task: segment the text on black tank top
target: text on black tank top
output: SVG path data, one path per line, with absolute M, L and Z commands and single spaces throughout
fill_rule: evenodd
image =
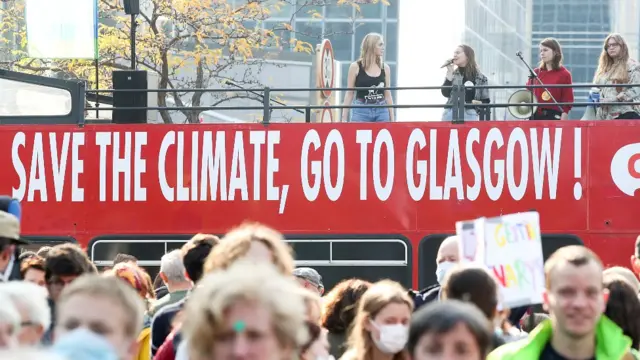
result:
M 381 69 L 381 73 L 376 77 L 372 77 L 367 74 L 361 62 L 357 61 L 359 71 L 355 80 L 355 87 L 369 87 L 369 90 L 358 90 L 356 96 L 357 100 L 363 100 L 368 103 L 374 103 L 384 99 L 384 91 L 379 89 L 385 87 L 385 73 L 384 68 Z

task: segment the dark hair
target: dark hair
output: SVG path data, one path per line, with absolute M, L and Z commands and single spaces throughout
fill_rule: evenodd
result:
M 18 260 L 21 262 L 29 258 L 36 257 L 37 255 L 35 252 L 31 251 L 24 251 L 19 255 Z
M 67 243 L 54 246 L 48 254 L 45 260 L 45 279 L 48 283 L 53 276 L 78 276 L 87 273 L 97 273 L 97 269 L 91 262 L 84 251 L 77 244 L 68 243 Z
M 47 257 L 49 252 L 51 251 L 52 247 L 48 246 L 43 246 L 37 251 L 37 255 L 43 258 L 45 258 Z
M 446 300 L 448 301 L 433 302 L 420 308 L 413 314 L 410 325 L 407 347 L 410 355 L 414 357 L 415 348 L 423 336 L 430 333 L 434 333 L 439 335 L 448 333 L 459 324 L 464 324 L 474 337 L 480 350 L 483 360 L 492 348 L 492 336 L 493 332 L 490 322 L 478 308 L 470 304 L 455 300 Z
M 554 52 L 554 56 L 551 65 L 552 69 L 555 70 L 559 69 L 562 66 L 563 56 L 561 47 L 558 41 L 554 38 L 546 38 L 541 41 L 539 45 L 546 47 L 550 49 Z M 542 60 L 539 65 L 539 68 L 542 69 L 546 68 L 545 64 Z
M 525 314 L 521 320 L 520 323 L 522 331 L 529 333 L 544 321 L 549 319 L 549 316 L 543 313 L 535 313 L 531 314 Z
M 33 269 L 38 270 L 45 272 L 45 260 L 39 256 L 35 255 L 35 256 L 30 257 L 22 261 L 20 265 L 20 273 L 23 278 L 26 273 L 29 269 Z
M 219 238 L 213 235 L 205 234 L 197 234 L 187 243 L 182 247 L 183 259 L 183 264 L 189 279 L 195 283 L 202 278 L 204 271 L 204 264 L 211 251 L 219 242 Z
M 331 333 L 337 334 L 346 333 L 353 322 L 355 318 L 359 301 L 363 294 L 373 285 L 368 281 L 357 279 L 348 279 L 340 282 L 324 297 L 321 324 L 325 328 Z
M 113 266 L 118 265 L 116 264 L 123 263 L 132 262 L 137 263 L 138 259 L 135 257 L 131 255 L 122 253 L 118 253 L 114 258 L 113 262 Z
M 471 303 L 479 308 L 488 319 L 493 319 L 496 313 L 498 302 L 498 285 L 496 281 L 486 268 L 473 265 L 457 265 L 448 274 L 442 287 L 442 295 L 447 299 L 453 299 Z
M 640 343 L 640 300 L 630 284 L 622 276 L 610 276 L 605 281 L 605 286 L 609 291 L 609 296 L 604 314 L 619 326 L 623 331 L 632 341 L 632 347 L 637 349 Z
M 464 69 L 464 74 L 460 74 L 469 79 L 475 79 L 479 72 L 479 68 L 476 59 L 475 52 L 471 46 L 464 44 L 457 46 L 460 47 L 467 58 L 467 64 Z

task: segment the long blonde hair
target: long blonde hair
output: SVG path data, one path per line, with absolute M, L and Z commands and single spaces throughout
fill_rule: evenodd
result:
M 348 341 L 349 348 L 344 357 L 349 359 L 368 360 L 372 359 L 372 350 L 375 345 L 372 340 L 370 332 L 366 329 L 366 323 L 374 319 L 383 308 L 392 303 L 401 304 L 406 304 L 411 311 L 413 310 L 413 301 L 408 297 L 407 292 L 399 283 L 389 280 L 382 280 L 372 285 L 363 295 L 358 304 L 358 309 Z M 393 360 L 403 360 L 407 359 L 407 354 L 402 351 L 394 355 Z
M 624 84 L 629 82 L 628 68 L 627 64 L 630 58 L 627 44 L 623 37 L 620 34 L 614 33 L 606 37 L 601 55 L 600 55 L 598 67 L 593 81 L 596 82 L 603 76 L 608 75 L 609 78 L 613 83 Z M 607 46 L 610 39 L 616 40 L 620 47 L 620 55 L 615 59 L 610 57 L 607 51 Z
M 383 64 L 382 57 L 375 54 L 375 49 L 379 41 L 380 41 L 384 38 L 381 34 L 372 32 L 367 34 L 364 38 L 361 45 L 361 51 L 359 61 L 365 70 L 371 65 L 375 63 L 383 70 Z

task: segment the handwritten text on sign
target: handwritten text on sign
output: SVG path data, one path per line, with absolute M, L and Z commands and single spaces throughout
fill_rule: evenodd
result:
M 539 223 L 539 215 L 535 212 L 515 214 L 489 219 L 480 219 L 485 249 L 484 257 L 485 263 L 498 280 L 503 296 L 504 306 L 511 307 L 541 303 L 544 289 L 544 281 L 543 256 Z
M 464 131 L 449 128 L 417 129 L 392 135 L 388 129 L 320 132 L 314 129 L 296 132 L 297 138 L 286 138 L 280 130 L 165 131 L 161 136 L 156 132 L 139 131 L 17 132 L 13 137 L 10 154 L 13 167 L 12 196 L 30 202 L 83 202 L 87 196 L 97 197 L 100 202 L 146 202 L 150 187 L 156 187 L 167 202 L 196 201 L 273 201 L 279 203 L 279 212 L 284 213 L 289 194 L 313 202 L 320 198 L 336 201 L 344 197 L 345 184 L 358 184 L 358 199 L 386 201 L 399 193 L 414 201 L 431 200 L 523 199 L 557 199 L 559 171 L 572 171 L 574 164 L 560 164 L 563 142 L 568 140 L 577 146 L 575 160 L 581 162 L 580 129 L 544 128 L 523 129 L 517 127 L 504 129 L 493 128 L 482 132 L 474 127 Z M 583 197 L 578 177 L 573 196 L 577 200 Z M 98 174 L 87 176 L 86 169 L 95 169 Z

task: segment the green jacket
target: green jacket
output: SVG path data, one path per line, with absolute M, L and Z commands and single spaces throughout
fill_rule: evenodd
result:
M 615 323 L 603 315 L 596 325 L 596 360 L 631 360 L 638 359 L 638 352 L 631 348 L 632 342 Z M 550 320 L 546 320 L 533 330 L 527 338 L 516 342 L 509 343 L 499 347 L 489 354 L 486 360 L 537 360 L 541 354 L 546 345 L 550 340 L 552 333 L 552 325 Z

